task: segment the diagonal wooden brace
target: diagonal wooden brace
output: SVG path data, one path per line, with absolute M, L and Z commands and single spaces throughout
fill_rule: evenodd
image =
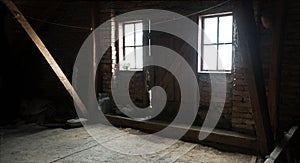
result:
M 2 1 L 8 8 L 22 26 L 27 33 L 38 48 L 59 79 L 69 93 L 72 97 L 76 106 L 77 106 L 84 116 L 87 116 L 87 110 L 74 88 L 69 81 L 61 69 L 48 50 L 39 37 L 36 33 L 23 15 L 16 6 L 11 0 L 2 0 Z

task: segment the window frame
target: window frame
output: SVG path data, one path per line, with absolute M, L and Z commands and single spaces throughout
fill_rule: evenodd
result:
M 225 12 L 221 13 L 217 13 L 213 14 L 201 15 L 198 17 L 199 28 L 198 29 L 198 59 L 197 72 L 200 73 L 231 73 L 233 69 L 233 65 L 234 47 L 234 25 L 233 21 L 235 20 L 232 20 L 232 39 L 230 43 L 220 43 L 219 40 L 219 36 L 220 20 L 219 22 L 220 17 L 231 16 L 232 16 L 233 19 L 233 13 L 231 12 Z M 215 43 L 205 44 L 204 41 L 204 19 L 209 18 L 215 18 L 213 17 L 217 17 L 217 42 Z M 213 45 L 217 46 L 217 55 L 216 66 L 217 66 L 216 70 L 207 70 L 203 69 L 203 63 L 204 59 L 203 58 L 204 54 L 203 51 L 205 45 Z M 219 45 L 232 45 L 231 64 L 231 68 L 230 70 L 220 69 L 218 67 L 219 57 L 219 53 L 218 49 Z
M 118 70 L 121 71 L 143 71 L 143 66 L 140 68 L 136 68 L 137 63 L 136 60 L 136 49 L 137 47 L 141 47 L 143 52 L 142 55 L 143 55 L 142 58 L 144 58 L 144 52 L 143 48 L 144 44 L 144 37 L 143 26 L 144 24 L 143 20 L 134 20 L 130 21 L 126 21 L 117 23 L 119 24 L 119 29 L 118 27 L 119 33 L 119 39 L 118 56 L 119 64 L 118 62 L 119 67 Z M 120 60 L 121 60 L 120 56 L 121 54 L 124 61 L 125 59 L 125 51 L 126 47 L 133 48 L 134 48 L 134 56 L 135 68 L 125 69 L 122 68 L 120 64 Z M 129 25 L 127 24 L 134 24 L 134 42 L 133 46 L 126 46 L 125 43 L 126 38 L 125 33 L 125 25 Z M 142 38 L 142 45 L 136 45 L 136 29 L 135 27 L 137 23 L 141 23 L 142 25 L 142 30 L 141 32 L 143 33 Z M 142 62 L 144 62 L 143 60 Z

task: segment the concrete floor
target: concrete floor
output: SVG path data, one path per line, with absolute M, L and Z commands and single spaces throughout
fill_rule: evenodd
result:
M 105 148 L 92 138 L 83 127 L 70 129 L 55 128 L 51 129 L 33 124 L 29 124 L 11 128 L 1 128 L 1 154 L 0 161 L 1 163 L 18 162 L 97 162 L 176 162 L 200 162 L 207 163 L 212 162 L 247 163 L 256 162 L 256 158 L 255 156 L 236 153 L 232 153 L 220 151 L 213 148 L 187 142 L 179 141 L 165 149 L 152 154 L 140 155 L 128 155 L 119 153 Z M 117 139 L 129 141 L 135 141 L 128 138 L 130 135 L 140 133 L 140 131 L 127 128 L 121 130 L 125 130 L 125 134 L 118 135 L 113 133 L 106 129 L 106 136 L 101 139 L 101 142 L 110 143 Z

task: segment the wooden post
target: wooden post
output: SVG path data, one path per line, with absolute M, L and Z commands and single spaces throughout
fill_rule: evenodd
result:
M 46 47 L 36 33 L 23 15 L 11 0 L 2 0 L 2 1 L 8 8 L 22 26 L 27 33 L 38 48 L 53 70 L 61 82 L 72 97 L 74 101 L 74 102 L 83 114 L 83 115 L 87 116 L 87 110 L 85 106 L 78 95 L 73 87 L 59 66 L 49 52 Z
M 279 91 L 280 69 L 279 71 L 280 63 L 280 54 L 282 50 L 283 24 L 285 12 L 285 4 L 284 0 L 278 0 L 274 2 L 275 4 L 275 10 L 274 15 L 273 15 L 275 20 L 273 23 L 273 39 L 271 53 L 270 57 L 269 76 L 269 90 L 268 99 L 270 119 L 271 124 L 275 140 L 277 138 L 278 118 L 277 114 L 278 112 L 278 105 Z
M 257 29 L 256 24 L 254 18 L 253 5 L 251 0 L 234 0 L 234 18 L 236 19 L 238 32 L 238 45 L 245 61 L 246 76 L 248 83 L 249 87 L 249 91 L 252 104 L 255 123 L 256 134 L 260 150 L 261 155 L 265 155 L 269 154 L 272 149 L 274 144 L 271 129 L 268 111 L 267 99 L 266 97 L 265 86 L 262 71 L 262 67 L 258 45 L 257 33 Z

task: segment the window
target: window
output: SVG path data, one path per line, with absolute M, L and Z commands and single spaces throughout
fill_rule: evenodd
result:
M 198 65 L 198 72 L 230 72 L 232 68 L 233 41 L 233 18 L 232 14 L 221 14 L 217 15 L 203 16 L 199 17 L 199 32 L 199 46 Z
M 119 34 L 120 38 L 119 43 L 119 69 L 124 71 L 128 70 L 128 71 L 132 70 L 133 71 L 142 70 L 143 66 L 143 26 L 142 21 L 133 21 L 135 22 L 130 22 L 120 23 L 119 26 Z

